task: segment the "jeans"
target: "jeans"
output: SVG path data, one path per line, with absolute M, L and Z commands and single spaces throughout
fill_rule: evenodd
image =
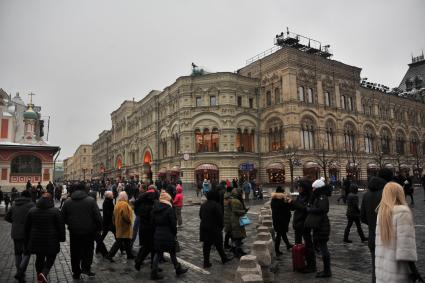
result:
M 38 254 L 36 254 L 35 267 L 37 273 L 43 273 L 46 278 L 48 274 L 55 261 L 56 257 L 56 254 L 52 255 Z
M 179 226 L 183 225 L 182 224 L 182 216 L 181 211 L 182 213 L 182 207 L 175 207 L 175 212 L 177 220 L 178 227 Z
M 21 274 L 25 274 L 30 258 L 30 254 L 27 252 L 25 247 L 24 240 L 18 239 L 20 240 L 14 240 L 15 261 L 15 265 L 16 267 L 17 273 Z
M 127 256 L 127 258 L 131 258 L 133 256 L 132 254 L 131 243 L 131 239 L 123 238 L 117 238 L 110 250 L 108 257 L 114 257 L 117 251 L 121 248 L 125 249 Z
M 344 240 L 348 240 L 349 235 L 353 222 L 356 224 L 357 230 L 358 233 L 362 241 L 363 241 L 368 238 L 365 237 L 365 236 L 361 226 L 360 220 L 358 217 L 352 218 L 354 217 L 348 217 L 348 222 L 345 231 L 344 236 Z
M 287 249 L 291 246 L 287 237 L 287 235 L 284 231 L 283 233 L 278 232 L 276 233 L 275 246 L 275 251 L 278 252 L 280 247 L 281 239 L 283 239 L 283 240 L 286 245 Z
M 83 272 L 81 271 L 88 272 L 91 270 L 91 266 L 93 259 L 93 251 L 94 247 L 95 235 L 92 234 L 80 235 L 70 233 L 70 244 L 71 262 L 72 272 L 77 275 L 81 274 Z

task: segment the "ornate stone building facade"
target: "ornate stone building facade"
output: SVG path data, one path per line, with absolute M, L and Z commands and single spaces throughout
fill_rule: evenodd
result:
M 64 172 L 64 179 L 69 180 L 86 180 L 90 179 L 93 173 L 93 164 L 92 145 L 88 144 L 83 144 L 78 147 L 73 156 L 68 158 L 64 160 L 63 164 Z
M 195 183 L 206 178 L 214 180 L 241 178 L 250 178 L 262 183 L 279 183 L 304 174 L 323 175 L 339 180 L 349 174 L 360 180 L 365 180 L 379 168 L 385 166 L 396 170 L 421 168 L 425 147 L 425 104 L 408 98 L 360 86 L 361 69 L 289 46 L 282 46 L 272 53 L 252 62 L 235 73 L 224 72 L 180 77 L 162 91 L 153 91 L 139 101 L 126 101 L 111 115 L 112 129 L 102 132 L 93 144 L 94 175 L 98 177 L 137 176 L 141 179 L 163 177 L 173 179 L 180 178 L 186 183 Z

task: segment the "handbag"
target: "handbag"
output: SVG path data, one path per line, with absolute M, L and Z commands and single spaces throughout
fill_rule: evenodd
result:
M 239 222 L 240 226 L 243 227 L 248 225 L 252 223 L 251 221 L 246 214 L 244 216 L 240 217 Z

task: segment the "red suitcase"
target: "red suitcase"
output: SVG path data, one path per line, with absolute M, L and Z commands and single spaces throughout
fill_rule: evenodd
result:
M 304 269 L 305 267 L 305 245 L 303 244 L 297 244 L 292 247 L 292 255 L 293 267 L 293 271 L 299 271 Z

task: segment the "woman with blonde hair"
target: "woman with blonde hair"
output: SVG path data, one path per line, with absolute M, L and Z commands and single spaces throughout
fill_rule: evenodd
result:
M 389 182 L 384 187 L 381 201 L 378 207 L 378 211 L 376 233 L 375 270 L 376 276 L 376 282 L 409 282 L 409 276 L 419 276 L 415 264 L 417 257 L 415 235 L 415 231 L 412 214 L 406 202 L 403 188 L 398 184 L 394 182 Z
M 127 259 L 134 259 L 131 248 L 131 242 L 133 231 L 132 232 L 133 215 L 133 211 L 128 202 L 127 192 L 123 191 L 119 193 L 116 205 L 115 205 L 113 213 L 113 219 L 112 221 L 116 229 L 116 240 L 111 248 L 109 253 L 106 258 L 113 262 L 113 258 L 120 247 L 124 248 L 127 255 Z

